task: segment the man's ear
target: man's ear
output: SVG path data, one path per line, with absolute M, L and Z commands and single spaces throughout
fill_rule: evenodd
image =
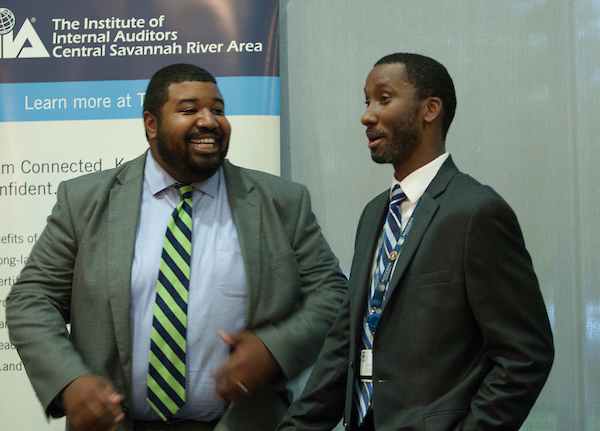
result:
M 157 120 L 155 116 L 148 111 L 144 111 L 143 115 L 143 119 L 145 127 L 147 140 L 156 139 L 157 133 Z
M 426 109 L 424 119 L 426 122 L 431 123 L 437 118 L 442 118 L 443 104 L 440 98 L 436 97 L 429 97 L 423 101 Z

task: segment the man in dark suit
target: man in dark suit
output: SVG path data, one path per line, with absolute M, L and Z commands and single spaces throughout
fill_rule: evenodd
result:
M 67 416 L 68 430 L 273 430 L 289 405 L 285 383 L 313 362 L 343 298 L 347 284 L 311 210 L 307 188 L 268 174 L 235 167 L 226 160 L 231 128 L 225 116 L 224 101 L 211 74 L 193 65 L 177 64 L 159 70 L 150 81 L 144 104 L 144 124 L 151 151 L 119 167 L 67 181 L 59 185 L 56 206 L 20 277 L 8 297 L 6 313 L 12 342 L 17 347 L 33 386 L 48 415 Z
M 367 78 L 365 89 L 367 108 L 362 118 L 374 162 L 394 165 L 393 187 L 367 204 L 358 226 L 347 298 L 328 336 L 302 396 L 292 404 L 278 430 L 331 430 L 343 416 L 348 430 L 451 431 L 517 430 L 526 418 L 548 376 L 554 356 L 551 329 L 538 283 L 515 214 L 504 200 L 490 188 L 459 171 L 445 150 L 445 138 L 457 105 L 452 81 L 446 69 L 438 62 L 422 55 L 398 53 L 381 58 Z

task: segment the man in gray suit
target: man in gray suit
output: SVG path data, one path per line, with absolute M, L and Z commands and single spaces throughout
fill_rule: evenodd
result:
M 284 384 L 313 362 L 343 298 L 347 284 L 311 210 L 308 192 L 304 187 L 267 174 L 236 167 L 225 160 L 231 129 L 225 116 L 224 101 L 211 74 L 193 65 L 177 64 L 159 70 L 150 81 L 144 104 L 144 123 L 150 151 L 120 167 L 67 181 L 58 186 L 57 202 L 23 272 L 8 297 L 6 313 L 12 342 L 16 345 L 33 386 L 48 416 L 67 416 L 69 430 L 210 430 L 272 430 L 289 404 Z M 188 273 L 179 264 L 163 270 L 163 263 L 186 260 Z M 184 340 L 182 346 L 156 340 L 156 333 L 165 340 Z M 171 293 L 168 300 L 156 291 L 158 286 Z
M 445 138 L 456 108 L 455 88 L 446 69 L 438 62 L 422 55 L 399 53 L 381 58 L 367 77 L 365 89 L 367 108 L 362 118 L 373 161 L 394 165 L 392 187 L 367 204 L 358 226 L 347 298 L 329 333 L 303 394 L 290 408 L 279 430 L 331 430 L 343 416 L 347 430 L 451 431 L 518 430 L 533 405 L 548 376 L 554 355 L 550 325 L 538 284 L 515 214 L 504 200 L 490 188 L 459 171 L 445 149 Z

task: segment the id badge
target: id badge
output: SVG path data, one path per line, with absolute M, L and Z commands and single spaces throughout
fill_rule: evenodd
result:
M 360 355 L 360 374 L 361 380 L 371 380 L 373 371 L 373 353 L 372 349 L 362 349 Z

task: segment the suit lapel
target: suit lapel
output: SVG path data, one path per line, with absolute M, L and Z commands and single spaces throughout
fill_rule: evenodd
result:
M 400 281 L 419 246 L 424 235 L 440 205 L 435 200 L 440 194 L 444 192 L 452 177 L 459 172 L 453 162 L 451 156 L 444 163 L 421 198 L 419 206 L 413 222 L 413 226 L 407 236 L 390 282 L 387 293 L 382 313 L 385 311 L 385 306 L 390 298 L 398 287 Z
M 115 336 L 117 342 L 119 357 L 122 364 L 129 364 L 125 371 L 127 381 L 131 380 L 131 344 L 130 321 L 130 296 L 131 272 L 134 253 L 137 227 L 139 218 L 141 197 L 143 184 L 143 175 L 146 153 L 130 162 L 117 176 L 117 183 L 110 192 L 109 201 L 108 224 L 108 248 L 107 265 L 109 273 L 108 284 Z
M 388 208 L 389 204 L 389 190 L 376 197 L 366 208 L 361 220 L 361 224 L 357 234 L 355 252 L 352 270 L 352 286 L 351 291 L 354 299 L 351 311 L 351 322 L 356 323 L 361 329 L 364 316 L 366 304 L 372 282 L 371 274 L 374 260 Z
M 259 296 L 262 262 L 261 236 L 262 232 L 261 201 L 252 184 L 248 182 L 240 169 L 232 165 L 226 160 L 223 164 L 228 196 L 233 218 L 237 231 L 244 262 L 247 285 L 248 301 L 245 319 L 248 326 L 252 320 Z
M 407 236 L 391 279 L 389 285 L 386 298 L 390 298 L 393 294 L 397 286 L 409 263 L 417 250 L 422 238 L 428 227 L 438 208 L 438 204 L 429 195 L 424 194 L 421 199 L 412 227 Z M 386 299 L 382 312 L 385 310 L 385 305 L 388 301 Z

